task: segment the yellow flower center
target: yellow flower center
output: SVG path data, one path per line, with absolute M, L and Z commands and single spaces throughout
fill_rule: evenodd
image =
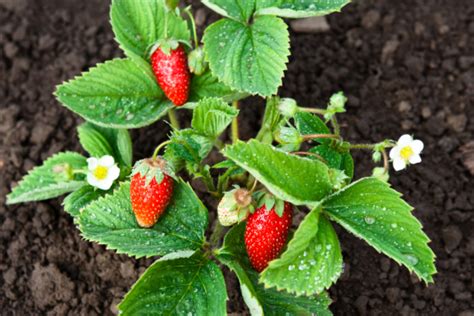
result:
M 402 148 L 400 152 L 400 156 L 406 161 L 410 159 L 410 158 L 414 153 L 413 149 L 409 146 L 406 146 Z
M 102 166 L 98 166 L 94 171 L 93 173 L 95 178 L 102 180 L 106 178 L 107 177 L 108 169 L 107 167 Z

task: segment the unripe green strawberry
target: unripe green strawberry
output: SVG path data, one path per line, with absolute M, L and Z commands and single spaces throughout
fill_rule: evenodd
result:
M 251 263 L 254 269 L 259 272 L 263 271 L 267 267 L 270 262 L 279 256 L 286 243 L 289 229 L 291 225 L 292 215 L 292 205 L 285 201 L 281 217 L 275 212 L 276 202 L 268 212 L 265 204 L 255 210 L 255 212 L 248 217 L 244 238 L 247 252 Z
M 152 68 L 159 85 L 165 94 L 176 106 L 180 106 L 186 103 L 188 99 L 190 80 L 190 74 L 188 66 L 187 57 L 186 53 L 182 45 L 175 41 L 162 41 L 154 51 L 151 56 Z
M 247 189 L 238 188 L 233 190 L 226 192 L 223 197 L 218 206 L 218 219 L 220 223 L 224 226 L 230 226 L 245 219 L 249 215 L 249 210 L 252 206 L 251 205 L 252 199 L 251 194 Z
M 160 157 L 155 159 L 147 159 L 137 162 L 134 167 L 132 173 L 132 177 L 130 187 L 130 194 L 132 209 L 138 223 L 141 227 L 151 227 L 157 222 L 159 218 L 164 212 L 172 197 L 174 185 L 173 178 L 170 176 L 171 172 L 165 160 Z

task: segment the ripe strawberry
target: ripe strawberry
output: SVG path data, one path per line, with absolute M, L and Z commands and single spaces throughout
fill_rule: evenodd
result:
M 269 262 L 278 257 L 285 245 L 292 217 L 292 206 L 289 202 L 284 202 L 283 213 L 281 217 L 275 212 L 275 204 L 268 212 L 265 204 L 260 207 L 252 214 L 248 217 L 245 233 L 245 243 L 250 262 L 256 271 L 261 272 L 267 267 Z
M 133 169 L 130 189 L 130 193 L 132 208 L 138 223 L 141 227 L 152 227 L 157 221 L 168 205 L 172 196 L 174 184 L 173 179 L 170 175 L 171 172 L 165 160 L 159 158 L 155 159 L 147 159 L 137 162 Z
M 176 106 L 180 106 L 186 103 L 188 99 L 190 80 L 190 75 L 186 53 L 182 45 L 176 42 L 171 41 L 167 41 L 161 43 L 151 55 L 152 67 L 159 85 L 165 94 Z

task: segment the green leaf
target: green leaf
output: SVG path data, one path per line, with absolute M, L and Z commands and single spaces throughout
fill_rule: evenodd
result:
M 63 152 L 55 155 L 47 159 L 42 166 L 36 167 L 30 171 L 17 185 L 7 197 L 7 204 L 11 204 L 34 201 L 44 200 L 56 197 L 80 188 L 87 183 L 79 176 L 75 176 L 71 175 L 71 169 L 84 169 L 87 165 L 86 158 L 79 154 L 71 152 Z
M 319 161 L 293 155 L 287 153 L 277 149 L 270 145 L 261 143 L 255 140 L 251 140 L 247 143 L 239 141 L 235 144 L 224 149 L 224 155 L 249 172 L 272 193 L 279 198 L 283 200 L 288 201 L 295 205 L 310 204 L 320 200 L 330 193 L 331 189 L 329 177 L 329 171 L 326 165 Z
M 201 135 L 192 129 L 185 129 L 181 130 L 175 130 L 170 138 L 171 142 L 166 148 L 165 157 L 171 161 L 182 160 L 191 163 L 198 164 L 208 155 L 211 150 L 213 145 L 209 137 Z
M 164 255 L 178 251 L 199 249 L 204 241 L 204 233 L 207 223 L 207 211 L 188 184 L 181 181 L 175 183 L 173 197 L 165 212 L 154 226 L 150 229 L 140 228 L 137 223 L 131 207 L 130 196 L 130 182 L 124 183 L 113 193 L 92 203 L 82 210 L 79 219 L 80 229 L 84 238 L 106 245 L 108 249 L 113 249 L 120 253 L 124 253 L 135 257 Z
M 329 134 L 331 133 L 329 129 L 325 123 L 317 116 L 310 113 L 304 112 L 298 112 L 295 116 L 295 123 L 297 128 L 301 135 L 318 134 Z M 320 139 L 313 139 L 321 143 L 327 143 L 331 140 L 322 138 Z
M 219 14 L 232 19 L 242 22 L 248 22 L 253 13 L 255 8 L 255 4 L 256 0 L 202 0 L 202 3 L 211 9 Z
M 276 15 L 287 18 L 301 18 L 305 17 L 326 15 L 335 12 L 339 12 L 342 8 L 344 6 L 350 2 L 350 0 L 256 0 L 256 15 Z
M 269 265 L 262 273 L 260 280 L 264 282 L 266 287 L 275 287 L 279 290 L 283 289 L 291 293 L 298 295 L 311 295 L 320 293 L 325 289 L 329 288 L 331 284 L 335 282 L 342 272 L 342 254 L 337 236 L 331 224 L 324 216 L 320 216 L 320 209 L 316 208 L 311 211 L 301 223 L 288 245 L 286 250 L 278 259 L 271 261 Z
M 225 281 L 221 271 L 217 265 L 199 253 L 189 258 L 181 258 L 169 260 L 162 259 L 157 261 L 149 267 L 126 295 L 123 301 L 119 304 L 118 308 L 121 315 L 226 315 L 226 303 L 227 297 Z
M 124 129 L 111 129 L 98 126 L 88 122 L 81 124 L 78 128 L 78 132 L 79 140 L 84 149 L 88 152 L 90 156 L 97 157 L 101 157 L 105 155 L 111 155 L 122 165 L 131 167 L 132 161 L 132 146 L 130 136 L 128 130 Z
M 213 76 L 210 70 L 207 70 L 205 73 L 199 76 L 193 75 L 190 86 L 190 95 L 187 103 L 197 102 L 204 98 L 209 97 L 218 97 L 222 98 L 226 102 L 230 102 L 241 99 L 249 95 L 248 94 L 240 92 L 235 91 L 230 88 L 224 84 L 218 81 L 217 77 Z
M 160 89 L 152 72 L 150 65 L 140 58 L 132 59 L 115 59 L 101 64 L 78 77 L 57 87 L 55 94 L 60 102 L 72 111 L 78 114 L 87 120 L 103 127 L 122 128 L 137 128 L 151 124 L 165 114 L 170 106 L 169 102 L 164 100 L 163 93 Z
M 110 144 L 97 128 L 92 124 L 87 122 L 77 127 L 79 140 L 83 148 L 88 152 L 90 156 L 97 157 L 101 157 L 105 155 L 110 155 L 115 157 L 115 154 Z
M 427 244 L 430 239 L 423 233 L 421 224 L 411 213 L 412 207 L 400 198 L 401 194 L 390 188 L 388 184 L 374 178 L 365 178 L 355 182 L 327 198 L 323 203 L 323 209 L 337 222 L 349 231 L 363 239 L 376 249 L 390 257 L 400 264 L 405 265 L 410 271 L 414 271 L 418 276 L 426 282 L 433 282 L 432 276 L 436 271 L 434 264 L 434 254 Z
M 79 215 L 81 210 L 92 202 L 105 195 L 109 191 L 99 190 L 89 185 L 84 185 L 84 186 L 73 192 L 64 198 L 63 204 L 64 210 L 72 216 L 75 217 Z
M 283 120 L 278 109 L 278 105 L 281 99 L 277 97 L 269 97 L 267 99 L 264 116 L 262 121 L 262 125 L 260 130 L 256 138 L 258 140 L 264 143 L 272 144 L 273 138 L 274 133 L 281 124 L 282 120 Z
M 133 147 L 130 135 L 127 129 L 119 129 L 117 130 L 116 139 L 116 151 L 118 155 L 122 161 L 126 166 L 131 167 L 133 162 Z
M 214 138 L 220 135 L 232 121 L 232 119 L 238 115 L 239 111 L 229 105 L 221 99 L 217 98 L 207 98 L 200 101 L 194 111 L 191 125 L 194 129 L 203 134 Z
M 289 35 L 286 24 L 279 18 L 271 16 L 261 16 L 254 19 L 252 24 L 247 25 L 228 19 L 223 19 L 214 23 L 206 29 L 203 39 L 205 52 L 212 72 L 226 85 L 236 90 L 266 96 L 276 94 L 278 88 L 281 84 L 289 53 Z
M 316 153 L 326 160 L 328 162 L 328 166 L 332 168 L 342 170 L 348 176 L 348 180 L 352 179 L 354 172 L 354 163 L 351 155 L 349 152 L 345 153 L 340 153 L 334 148 L 328 144 L 324 144 L 316 146 L 310 149 L 309 152 Z
M 324 292 L 319 295 L 307 296 L 296 296 L 285 291 L 278 291 L 273 288 L 265 288 L 263 284 L 258 282 L 259 274 L 251 268 L 244 245 L 244 238 L 245 222 L 233 227 L 227 234 L 224 241 L 223 248 L 218 251 L 217 258 L 235 272 L 239 280 L 243 298 L 250 311 L 251 315 L 265 315 L 269 316 L 273 315 L 277 316 L 282 315 L 314 315 L 323 316 L 332 315 L 328 307 L 331 301 L 328 295 Z
M 168 11 L 163 0 L 113 0 L 110 13 L 112 28 L 115 34 L 117 41 L 127 56 L 138 55 L 145 59 L 148 59 L 151 47 L 160 40 L 168 38 L 180 41 L 188 42 L 190 38 L 190 33 L 186 21 L 174 13 L 174 11 Z M 165 34 L 165 24 L 167 20 L 168 25 L 167 34 Z

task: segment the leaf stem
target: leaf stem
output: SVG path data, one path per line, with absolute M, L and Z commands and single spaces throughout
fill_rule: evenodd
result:
M 175 129 L 180 129 L 180 124 L 178 119 L 174 108 L 170 108 L 168 112 L 168 116 L 170 121 L 171 126 Z
M 165 141 L 158 145 L 155 149 L 152 156 L 152 160 L 155 160 L 158 155 L 159 152 L 161 148 L 162 148 L 167 145 L 171 143 L 171 140 L 166 140 L 168 141 Z
M 224 226 L 223 227 L 217 219 L 215 224 L 213 232 L 210 237 L 210 243 L 211 247 L 218 247 L 219 242 L 225 231 Z
M 350 149 L 371 149 L 371 150 L 375 148 L 375 144 L 351 144 L 350 147 Z
M 328 138 L 333 139 L 338 139 L 341 137 L 337 134 L 308 134 L 306 135 L 302 135 L 302 137 L 304 141 L 311 140 L 319 138 L 323 138 L 328 139 Z
M 308 152 L 296 151 L 298 152 L 290 152 L 293 154 L 297 155 L 301 155 L 312 156 L 317 158 L 323 162 L 327 164 L 328 163 L 327 160 L 326 160 L 321 156 L 319 154 Z
M 334 131 L 334 132 L 336 135 L 340 135 L 340 128 L 339 124 L 335 115 L 334 114 L 331 118 L 331 123 L 333 127 Z
M 382 153 L 384 164 L 384 173 L 387 174 L 389 170 L 389 161 L 387 153 L 385 149 L 384 150 L 383 148 Z
M 196 27 L 194 17 L 190 11 L 190 7 L 189 7 L 184 10 L 190 19 L 192 27 L 194 43 L 196 49 L 199 45 L 199 43 L 197 35 Z
M 231 129 L 232 143 L 236 143 L 239 139 L 239 129 L 238 122 L 238 118 L 237 116 L 233 118 L 231 126 Z M 233 100 L 232 105 L 237 111 L 239 109 L 239 105 L 238 101 L 234 101 Z
M 300 107 L 299 110 L 305 112 L 313 113 L 317 114 L 324 115 L 326 111 L 323 109 L 318 108 L 314 108 Z

